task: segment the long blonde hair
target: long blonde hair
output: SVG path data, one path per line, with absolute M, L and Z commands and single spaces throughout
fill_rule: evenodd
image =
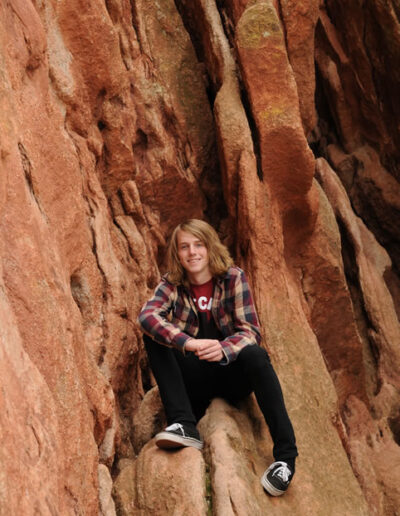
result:
M 233 265 L 233 261 L 226 246 L 222 244 L 214 228 L 204 221 L 197 219 L 190 219 L 176 226 L 173 232 L 170 240 L 167 253 L 168 267 L 169 272 L 167 277 L 170 282 L 176 285 L 181 284 L 187 284 L 188 282 L 185 271 L 180 262 L 178 255 L 177 235 L 179 231 L 183 231 L 188 232 L 200 239 L 205 245 L 208 251 L 210 271 L 213 277 L 220 276 L 226 273 L 229 267 Z

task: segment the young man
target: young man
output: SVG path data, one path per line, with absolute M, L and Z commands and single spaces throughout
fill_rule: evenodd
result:
M 203 444 L 195 425 L 204 413 L 212 398 L 221 397 L 233 402 L 248 396 L 253 390 L 274 442 L 273 452 L 275 460 L 260 479 L 264 489 L 273 496 L 282 495 L 288 487 L 294 473 L 297 451 L 293 429 L 286 410 L 279 382 L 266 351 L 260 347 L 260 333 L 258 320 L 247 280 L 243 271 L 234 265 L 227 249 L 220 241 L 214 229 L 204 221 L 192 219 L 177 226 L 172 235 L 168 250 L 169 272 L 156 288 L 153 296 L 144 306 L 139 316 L 139 321 L 144 332 L 144 341 L 150 364 L 159 388 L 167 419 L 168 425 L 164 431 L 156 435 L 156 444 L 161 448 L 173 448 L 191 446 L 201 450 Z

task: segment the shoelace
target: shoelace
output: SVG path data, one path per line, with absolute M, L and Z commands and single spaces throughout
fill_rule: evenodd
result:
M 164 430 L 168 431 L 173 430 L 180 430 L 184 436 L 185 434 L 184 429 L 181 423 L 175 423 L 171 425 L 165 428 L 167 429 Z
M 291 474 L 291 470 L 289 468 L 286 464 L 282 463 L 282 465 L 277 468 L 273 474 L 273 475 L 278 477 L 282 479 L 284 482 L 288 482 L 289 478 Z

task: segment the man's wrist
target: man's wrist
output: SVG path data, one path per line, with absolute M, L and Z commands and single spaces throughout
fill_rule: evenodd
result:
M 187 339 L 184 346 L 184 351 L 192 351 L 195 349 L 192 346 L 196 339 L 192 338 Z

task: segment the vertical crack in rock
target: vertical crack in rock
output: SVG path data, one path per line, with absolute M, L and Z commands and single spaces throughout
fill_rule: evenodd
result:
M 218 228 L 222 219 L 226 218 L 226 208 L 222 191 L 220 166 L 218 166 L 217 147 L 216 142 L 214 137 L 211 149 L 207 151 L 208 159 L 208 164 L 202 171 L 202 173 L 198 179 L 198 185 L 205 196 L 206 202 L 204 213 L 207 219 L 213 221 L 214 225 Z M 198 61 L 196 65 L 201 74 L 201 79 L 204 85 L 209 105 L 213 109 L 217 89 L 210 75 L 210 71 L 207 67 L 205 62 L 207 61 L 201 40 L 202 36 L 198 31 L 199 25 L 203 25 L 202 14 L 195 19 L 191 17 L 193 13 L 191 9 L 192 4 L 184 5 L 184 2 L 176 1 L 174 5 L 190 40 Z M 164 127 L 172 134 L 176 134 L 177 139 L 176 152 L 178 162 L 180 162 L 183 173 L 189 176 L 191 167 L 192 157 L 195 151 L 192 140 L 188 138 L 184 148 L 180 148 L 178 127 L 179 123 L 176 114 L 165 106 L 163 113 Z M 182 91 L 182 95 L 186 96 L 186 91 Z M 214 127 L 214 121 L 212 121 L 212 130 Z
M 327 151 L 328 144 L 337 144 L 340 140 L 337 124 L 336 122 L 329 103 L 329 98 L 325 91 L 325 86 L 317 61 L 315 64 L 316 87 L 315 96 L 315 102 L 318 119 L 318 124 L 314 129 L 308 140 L 311 148 L 316 158 L 321 157 L 328 158 Z M 320 24 L 320 21 L 317 25 L 317 31 Z
M 288 42 L 287 29 L 285 23 L 285 18 L 283 12 L 282 4 L 281 0 L 277 0 L 278 14 L 282 25 L 282 29 L 284 37 L 286 49 L 289 49 Z M 289 52 L 288 51 L 288 57 L 290 61 L 291 56 Z
M 326 57 L 323 47 L 327 44 L 325 33 L 322 27 L 321 21 L 318 21 L 316 28 L 317 54 L 315 63 L 316 73 L 316 85 L 315 100 L 318 117 L 318 127 L 313 131 L 317 131 L 317 142 L 319 146 L 319 155 L 325 157 L 327 153 L 326 149 L 329 144 L 338 142 L 343 146 L 343 139 L 344 135 L 340 132 L 340 122 L 335 112 L 331 97 L 329 94 L 329 82 L 327 81 L 326 72 L 322 67 L 321 60 Z M 319 58 L 319 54 L 323 54 L 323 58 Z
M 138 3 L 134 0 L 130 0 L 131 11 L 132 19 L 132 26 L 135 32 L 137 39 L 140 54 L 145 55 L 146 55 L 146 53 L 141 40 L 140 33 L 140 27 L 139 12 L 137 4 Z
M 378 374 L 380 354 L 379 349 L 370 335 L 370 330 L 377 331 L 370 318 L 366 309 L 359 277 L 359 273 L 353 245 L 347 231 L 346 227 L 339 218 L 338 222 L 341 238 L 341 248 L 344 267 L 344 271 L 355 314 L 355 321 L 357 325 L 359 333 L 365 346 L 364 353 L 365 366 L 367 371 L 367 380 L 373 384 L 372 395 L 376 396 L 379 392 L 382 383 Z
M 400 415 L 396 415 L 394 416 L 389 418 L 388 422 L 394 439 L 396 443 L 400 446 Z
M 231 17 L 228 13 L 226 4 L 224 0 L 217 0 L 217 8 L 220 13 L 221 21 L 222 21 L 222 25 L 226 38 L 229 42 L 231 48 L 234 49 L 235 47 L 235 29 L 234 22 Z
M 233 499 L 232 498 L 231 494 L 229 498 L 230 502 L 231 508 L 234 515 L 235 516 L 241 516 L 240 513 L 238 513 L 236 506 Z
M 93 207 L 96 203 L 89 197 L 90 187 L 86 193 L 82 188 L 82 197 L 87 206 L 89 215 L 88 228 L 89 228 L 92 240 L 91 246 L 93 255 L 102 279 L 102 291 L 101 316 L 100 314 L 102 332 L 101 345 L 101 351 L 97 359 L 97 365 L 100 366 L 103 362 L 106 351 L 105 343 L 107 339 L 108 332 L 106 316 L 107 293 L 107 280 L 105 272 L 102 267 L 99 258 L 97 250 L 97 237 L 95 229 L 92 225 L 96 215 Z M 83 294 L 84 290 L 78 272 L 75 272 L 70 278 L 72 296 L 84 316 L 86 305 L 85 301 L 87 298 L 86 294 Z M 82 182 L 88 177 L 82 160 L 79 146 L 75 140 L 74 136 L 67 131 L 70 139 L 74 147 L 76 156 L 81 174 Z
M 256 160 L 257 170 L 257 175 L 261 182 L 263 181 L 263 173 L 261 157 L 260 137 L 257 125 L 252 111 L 251 104 L 249 100 L 247 91 L 242 81 L 240 81 L 240 91 L 242 103 L 247 118 L 252 139 L 254 148 L 254 152 Z
M 261 163 L 260 140 L 257 126 L 255 122 L 247 91 L 241 78 L 241 74 L 236 61 L 234 38 L 231 31 L 227 30 L 228 17 L 224 10 L 224 6 L 214 2 L 208 4 L 202 1 L 188 3 L 183 0 L 175 0 L 177 6 L 199 57 L 205 64 L 209 79 L 213 87 L 213 102 L 225 81 L 225 85 L 230 79 L 230 74 L 234 75 L 234 80 L 238 82 L 242 106 L 246 114 L 252 138 L 257 164 L 257 174 L 262 182 L 263 176 Z M 195 14 L 200 15 L 200 20 L 195 19 Z
M 18 142 L 18 147 L 22 166 L 29 191 L 37 206 L 40 212 L 47 222 L 47 217 L 41 205 L 38 194 L 35 189 L 33 175 L 33 168 L 24 145 L 20 142 Z
M 70 280 L 70 285 L 72 296 L 80 311 L 82 315 L 83 320 L 85 323 L 87 313 L 88 313 L 90 305 L 90 298 L 87 286 L 84 279 L 79 271 L 77 271 L 71 275 Z
M 107 322 L 106 318 L 107 292 L 107 280 L 106 275 L 101 265 L 98 254 L 97 245 L 97 236 L 94 228 L 92 222 L 90 222 L 89 225 L 92 237 L 92 251 L 95 258 L 98 269 L 101 275 L 103 284 L 102 301 L 101 317 L 102 339 L 101 353 L 98 358 L 98 366 L 102 365 L 106 351 L 106 342 L 108 334 Z M 95 215 L 89 199 L 87 199 L 87 203 L 90 211 L 90 217 L 92 221 L 95 217 Z
M 29 189 L 36 202 L 38 202 L 34 191 L 32 179 L 32 167 L 23 144 L 19 141 L 18 146 L 18 147 L 20 154 L 22 166 L 24 171 L 26 180 L 28 184 Z
M 238 65 L 236 52 L 234 23 L 226 14 L 225 10 L 217 2 L 216 4 L 220 17 L 221 23 L 225 36 L 226 40 L 229 44 L 234 62 L 235 62 L 235 70 L 239 86 L 241 102 L 247 118 L 253 144 L 257 167 L 257 174 L 260 180 L 263 181 L 263 173 L 261 157 L 260 136 L 258 128 L 253 112 L 248 92 L 244 83 L 239 65 Z M 229 24 L 230 30 L 227 29 Z M 230 24 L 227 23 L 229 19 Z
M 227 175 L 226 166 L 230 167 L 240 159 L 239 149 L 241 145 L 237 140 L 247 140 L 248 136 L 247 128 L 244 132 L 239 128 L 245 113 L 240 98 L 240 91 L 237 79 L 237 70 L 230 46 L 224 32 L 222 25 L 220 14 L 214 2 L 207 3 L 202 1 L 194 2 L 177 2 L 180 6 L 183 18 L 198 49 L 198 53 L 204 61 L 205 65 L 215 97 L 213 104 L 214 119 L 217 130 L 217 141 L 219 149 L 220 165 L 221 182 L 224 187 L 224 200 L 227 211 L 230 216 L 236 216 L 237 180 L 237 174 Z M 229 104 L 231 110 L 237 103 L 237 111 L 242 111 L 235 114 L 233 118 L 225 116 L 225 107 Z M 229 129 L 234 136 L 228 149 L 226 145 L 226 140 Z M 247 148 L 254 148 L 250 140 Z M 211 214 L 215 224 L 215 211 Z
M 205 488 L 206 498 L 207 512 L 207 516 L 213 516 L 214 512 L 213 511 L 213 501 L 212 488 L 211 473 L 211 469 L 210 465 L 206 462 L 206 457 L 205 460 L 205 480 L 206 484 Z

